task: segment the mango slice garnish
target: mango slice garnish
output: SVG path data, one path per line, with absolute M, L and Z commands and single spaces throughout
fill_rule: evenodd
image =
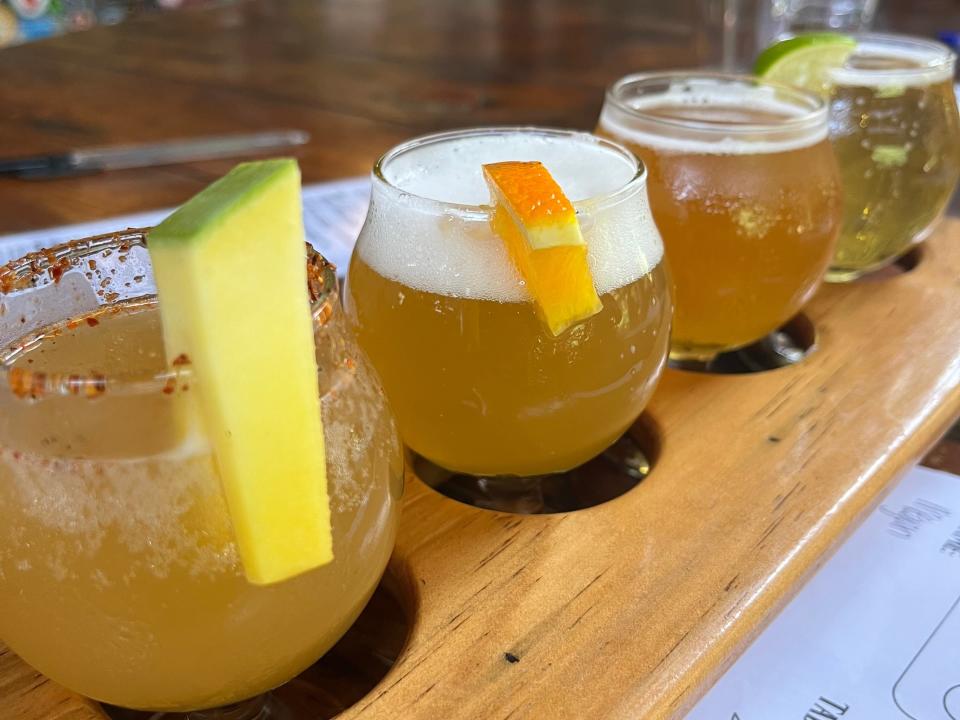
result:
M 596 291 L 587 258 L 587 249 L 573 205 L 542 163 L 510 161 L 483 165 L 483 172 L 490 189 L 494 211 L 491 218 L 491 227 L 504 243 L 512 261 L 523 279 L 542 319 L 552 335 L 558 336 L 574 325 L 598 313 L 603 307 Z
M 189 201 L 148 234 L 148 245 L 155 273 L 166 354 L 174 365 L 179 357 L 189 361 L 193 378 L 190 404 L 211 443 L 245 575 L 252 584 L 276 583 L 332 561 L 333 552 L 314 330 L 307 284 L 306 249 L 302 219 L 300 173 L 295 160 L 281 159 L 242 164 Z

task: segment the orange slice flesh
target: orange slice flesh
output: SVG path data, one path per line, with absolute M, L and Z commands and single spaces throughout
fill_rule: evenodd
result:
M 587 261 L 587 248 L 572 204 L 542 163 L 512 161 L 483 165 L 484 176 L 490 188 L 494 210 L 491 220 L 492 229 L 505 244 L 512 261 L 523 278 L 543 320 L 553 335 L 558 336 L 572 326 L 598 313 L 602 308 Z

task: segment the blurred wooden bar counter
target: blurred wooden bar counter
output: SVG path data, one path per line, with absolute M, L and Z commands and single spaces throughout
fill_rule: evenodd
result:
M 929 452 L 926 463 L 960 473 L 960 432 L 935 443 L 960 413 L 960 221 L 952 219 L 936 234 L 917 270 L 887 281 L 824 289 L 807 312 L 820 329 L 822 349 L 796 368 L 739 378 L 668 372 L 650 410 L 662 447 L 650 480 L 611 504 L 569 515 L 523 518 L 480 512 L 445 500 L 410 476 L 404 518 L 391 575 L 413 616 L 411 635 L 395 667 L 373 691 L 342 716 L 348 718 L 680 718 L 906 468 Z M 61 151 L 70 148 L 288 127 L 308 130 L 314 139 L 299 155 L 306 182 L 365 174 L 379 154 L 399 140 L 436 129 L 506 123 L 593 128 L 606 83 L 632 70 L 702 65 L 710 60 L 711 39 L 697 23 L 702 2 L 603 1 L 261 0 L 158 15 L 0 51 L 0 156 Z M 0 234 L 179 204 L 229 168 L 229 160 L 38 182 L 0 179 Z M 103 717 L 98 707 L 42 679 L 0 645 L 0 719 L 5 720 L 90 720 Z M 960 28 L 960 10 L 949 2 L 883 3 L 879 26 L 921 34 Z

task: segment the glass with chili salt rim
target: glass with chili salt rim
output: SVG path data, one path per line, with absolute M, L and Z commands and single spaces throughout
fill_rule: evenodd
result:
M 214 461 L 200 425 L 190 420 L 192 376 L 188 362 L 167 369 L 145 231 L 134 230 L 77 241 L 25 257 L 0 268 L 0 638 L 32 666 L 66 687 L 102 702 L 175 716 L 179 713 L 221 707 L 210 714 L 191 712 L 190 718 L 219 717 L 227 704 L 234 720 L 276 717 L 275 701 L 264 694 L 295 676 L 321 656 L 353 623 L 380 579 L 393 546 L 402 480 L 402 458 L 395 426 L 378 381 L 342 319 L 333 267 L 311 250 L 308 259 L 326 443 L 336 559 L 329 565 L 267 588 L 248 584 L 242 572 Z

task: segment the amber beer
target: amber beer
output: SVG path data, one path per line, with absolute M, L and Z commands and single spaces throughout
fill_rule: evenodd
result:
M 830 114 L 830 134 L 840 168 L 844 192 L 844 216 L 837 252 L 827 277 L 834 281 L 847 281 L 888 264 L 930 234 L 945 209 L 960 174 L 960 123 L 954 89 L 955 54 L 936 42 L 899 36 L 865 35 L 858 38 L 857 47 L 845 66 L 834 72 Z
M 640 156 L 648 168 L 651 209 L 662 235 L 676 286 L 675 311 L 671 356 L 678 359 L 708 360 L 720 352 L 741 347 L 762 338 L 798 312 L 818 286 L 832 256 L 839 224 L 841 196 L 836 164 L 827 138 L 826 110 L 821 101 L 805 93 L 734 75 L 633 75 L 616 82 L 608 92 L 597 132 L 623 142 Z
M 375 171 L 371 208 L 349 268 L 346 306 L 356 323 L 359 339 L 381 376 L 405 442 L 420 455 L 449 470 L 480 475 L 531 475 L 567 470 L 589 460 L 610 445 L 639 417 L 663 368 L 668 345 L 670 298 L 660 239 L 649 213 L 644 178 L 635 158 L 623 148 L 586 134 L 524 129 L 490 129 L 429 136 L 396 148 L 380 161 Z M 490 230 L 488 197 L 480 166 L 504 160 L 542 160 L 575 204 L 588 246 L 591 270 L 604 310 L 555 338 L 545 329 L 500 239 Z
M 74 267 L 55 285 L 43 267 L 37 273 L 37 287 L 6 296 L 0 288 L 0 363 L 0 637 L 28 663 L 62 685 L 95 699 L 137 709 L 185 711 L 237 702 L 284 683 L 313 662 L 345 632 L 374 590 L 392 549 L 402 469 L 399 442 L 378 383 L 346 332 L 339 308 L 317 331 L 335 554 L 333 563 L 272 586 L 254 586 L 245 579 L 212 452 L 203 436 L 193 437 L 176 418 L 189 397 L 189 376 L 167 379 L 159 312 L 155 301 L 130 298 L 146 291 L 147 253 L 109 243 L 101 252 L 72 254 Z M 91 313 L 100 291 L 129 296 Z M 24 332 L 19 317 L 62 319 Z M 27 261 L 17 269 L 21 276 L 33 272 Z

